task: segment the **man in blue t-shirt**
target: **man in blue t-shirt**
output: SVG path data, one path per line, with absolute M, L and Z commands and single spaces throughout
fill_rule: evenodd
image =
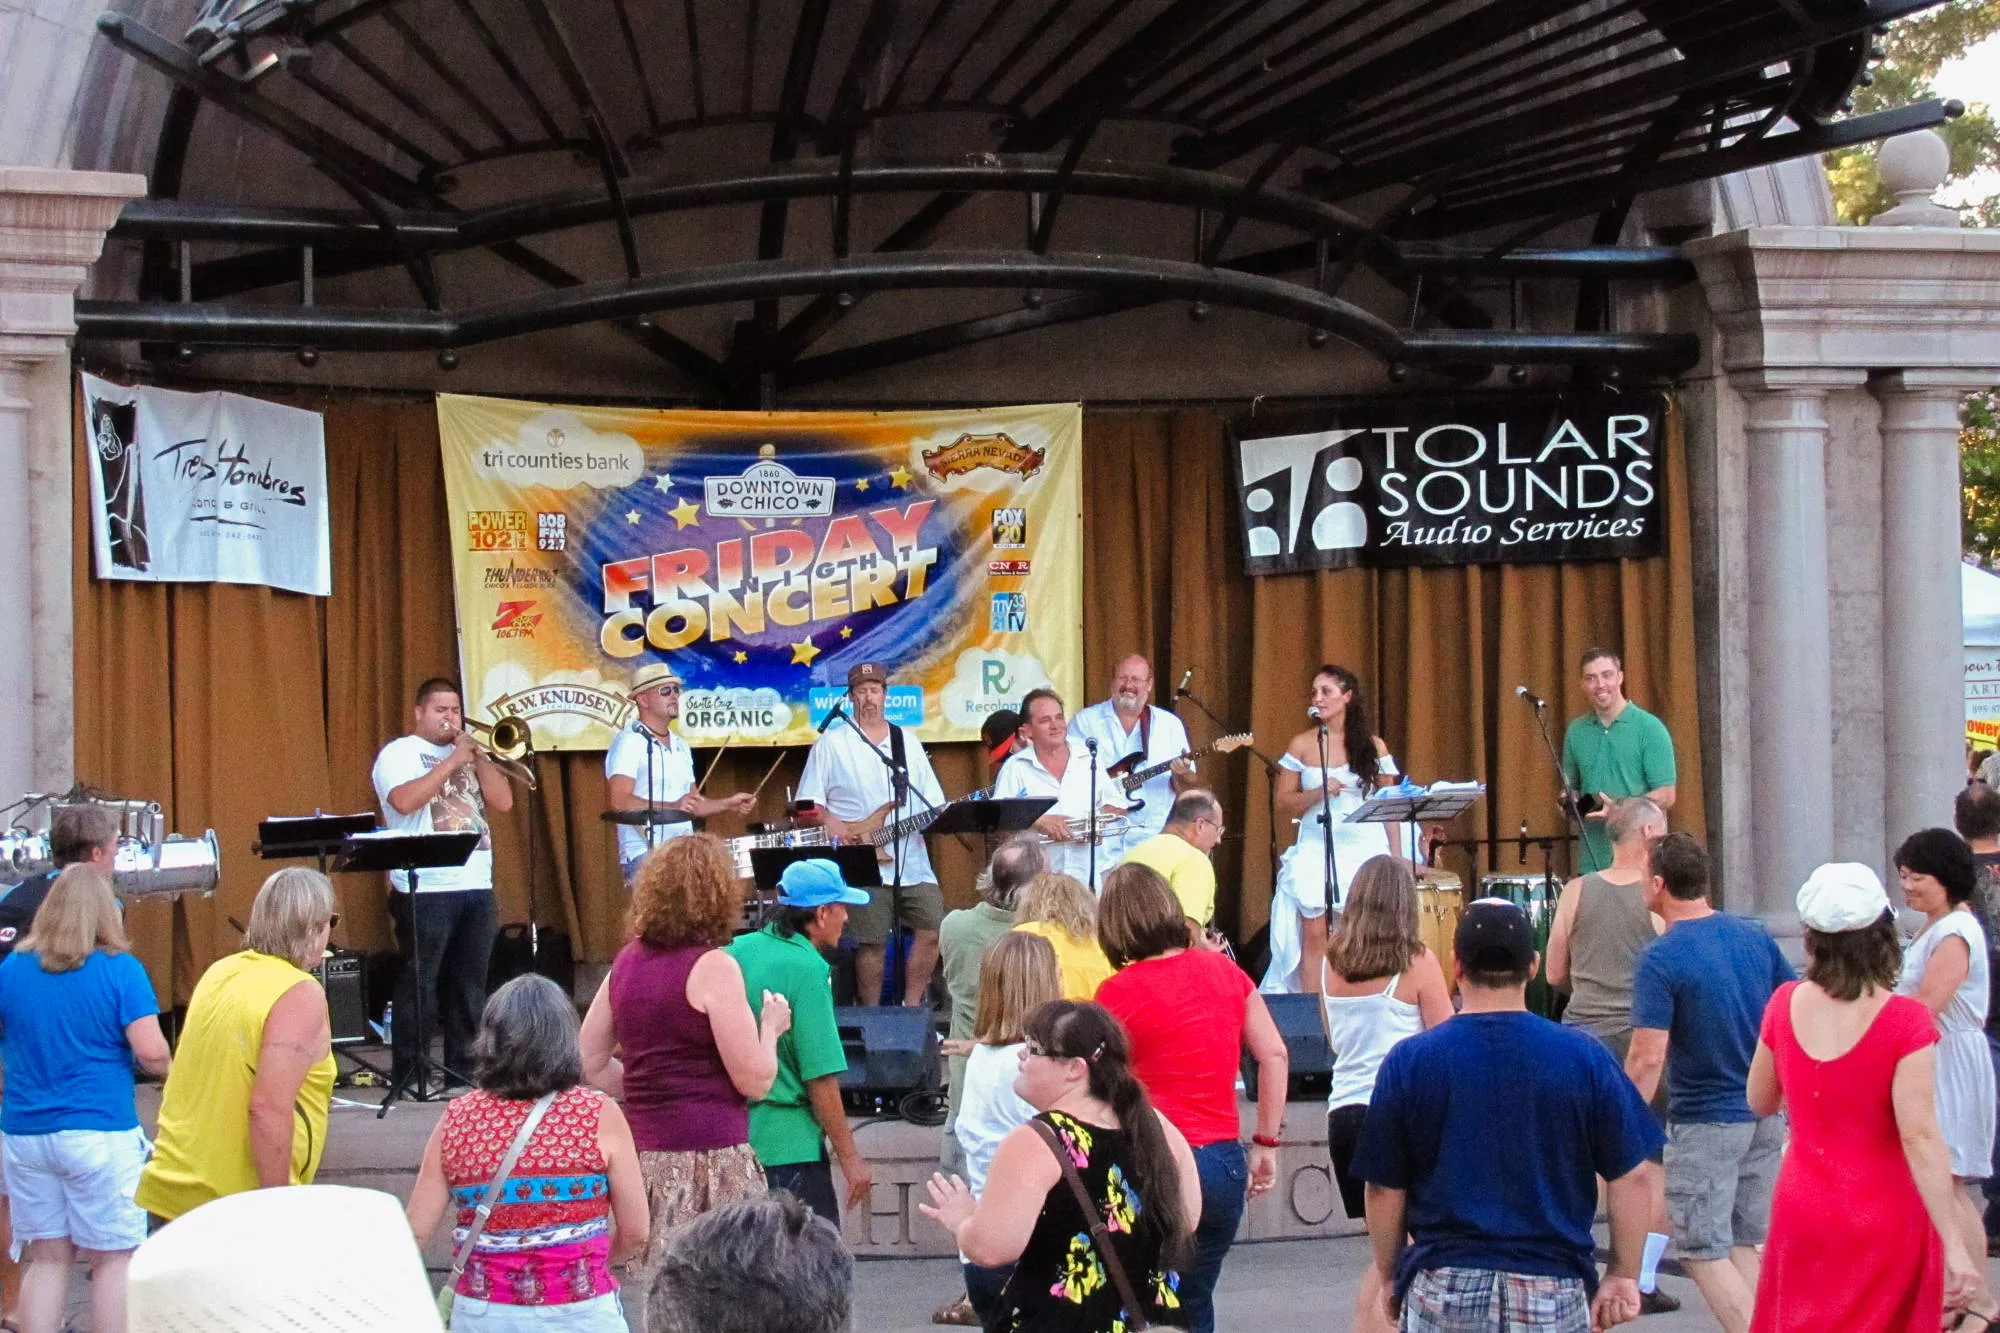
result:
M 1638 1317 L 1640 1302 L 1636 1281 L 1658 1175 L 1648 1160 L 1662 1138 L 1648 1107 L 1601 1042 L 1526 1011 L 1524 986 L 1539 968 L 1533 930 L 1519 906 L 1485 898 L 1468 906 L 1455 933 L 1456 968 L 1463 1001 L 1461 1014 L 1395 1046 L 1384 1060 L 1361 1131 L 1351 1170 L 1367 1184 L 1365 1211 L 1390 1316 L 1407 1333 L 1437 1333 L 1469 1327 L 1531 1327 L 1556 1333 L 1585 1333 Z M 1592 1228 L 1599 1176 L 1608 1181 L 1612 1259 L 1599 1285 Z
M 1709 863 L 1703 848 L 1687 834 L 1668 834 L 1650 843 L 1647 907 L 1666 921 L 1666 931 L 1638 953 L 1633 988 L 1633 1036 L 1625 1068 L 1642 1096 L 1653 1097 L 1665 1067 L 1669 1096 L 1665 1180 L 1670 1229 L 1680 1257 L 1725 1333 L 1747 1333 L 1776 1177 L 1786 1142 L 1783 1117 L 1757 1118 L 1746 1101 L 1746 1083 L 1764 1012 L 1774 991 L 1795 975 L 1760 922 L 1712 909 L 1708 901 Z

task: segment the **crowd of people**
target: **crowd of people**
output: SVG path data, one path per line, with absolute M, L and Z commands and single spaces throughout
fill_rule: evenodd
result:
M 1930 1333 L 1948 1316 L 1975 1333 L 2000 1318 L 1989 1282 L 2000 1043 L 1995 877 L 2000 871 L 2000 793 L 1974 779 L 1955 804 L 1954 827 L 1914 832 L 1892 857 L 1915 936 L 1906 940 L 1882 880 L 1863 864 L 1823 864 L 1797 892 L 1803 978 L 1761 921 L 1717 909 L 1706 850 L 1668 825 L 1672 790 L 1646 762 L 1652 732 L 1619 713 L 1592 743 L 1628 745 L 1640 772 L 1598 813 L 1604 847 L 1557 899 L 1544 945 L 1521 905 L 1485 898 L 1464 907 L 1445 959 L 1424 943 L 1416 868 L 1386 848 L 1340 864 L 1338 901 L 1306 848 L 1291 978 L 1314 995 L 1333 1056 L 1326 1153 L 1341 1209 L 1365 1224 L 1372 1250 L 1349 1325 L 1367 1333 L 1601 1329 L 1665 1307 L 1655 1274 L 1668 1245 L 1724 1333 Z M 583 1015 L 561 986 L 532 973 L 507 982 L 445 1036 L 471 1085 L 445 1104 L 419 1160 L 403 1254 L 448 1232 L 452 1257 L 439 1316 L 456 1330 L 828 1333 L 850 1326 L 853 1268 L 839 1225 L 874 1183 L 844 1108 L 830 955 L 873 900 L 826 857 L 788 864 L 768 923 L 739 935 L 744 890 L 719 839 L 684 832 L 631 858 L 627 939 Z M 934 1318 L 1010 1332 L 1217 1328 L 1216 1293 L 1249 1202 L 1277 1185 L 1290 1064 L 1264 992 L 1212 934 L 1221 804 L 1177 771 L 1157 821 L 1100 864 L 1033 832 L 1001 842 L 978 879 L 978 902 L 935 923 L 951 1063 L 940 1165 L 918 1206 L 952 1237 L 965 1286 Z M 58 1333 L 76 1264 L 89 1265 L 92 1329 L 121 1333 L 151 1232 L 246 1195 L 312 1188 L 326 1144 L 335 1073 L 325 993 L 312 973 L 338 920 L 332 884 L 305 868 L 275 872 L 255 896 L 242 947 L 200 977 L 170 1053 L 147 974 L 132 955 L 110 876 L 116 821 L 81 806 L 58 813 L 51 837 L 60 870 L 32 887 L 24 926 L 0 932 L 0 1135 L 12 1244 L 25 1260 L 4 1323 L 24 1333 Z M 1329 671 L 1314 686 L 1343 735 L 1355 787 L 1394 769 L 1347 680 Z M 140 1127 L 133 1067 L 164 1079 L 155 1142 Z M 1528 1009 L 1528 984 L 1541 976 L 1567 993 L 1559 1022 Z M 1046 749 L 1068 742 L 1046 694 L 1029 713 Z M 1256 1069 L 1247 1136 L 1241 1072 Z

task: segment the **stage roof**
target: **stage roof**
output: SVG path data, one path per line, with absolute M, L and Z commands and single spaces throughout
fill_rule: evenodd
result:
M 1604 300 L 1582 300 L 1573 333 L 1502 328 L 1468 291 L 1536 276 L 1674 283 L 1690 275 L 1674 250 L 1616 245 L 1637 195 L 1934 124 L 1958 109 L 1938 101 L 1856 118 L 1841 109 L 1869 63 L 1872 28 L 1937 0 L 847 0 L 221 0 L 188 33 L 164 34 L 115 13 L 99 22 L 107 39 L 178 88 L 155 163 L 155 198 L 130 205 L 114 234 L 149 243 L 139 300 L 82 303 L 83 336 L 174 345 L 448 350 L 526 332 L 604 320 L 729 399 L 1168 299 L 1249 309 L 1354 343 L 1393 363 L 1557 363 L 1658 375 L 1692 364 L 1691 337 L 1607 330 Z M 245 121 L 306 160 L 352 202 L 344 207 L 180 201 L 175 176 L 198 116 L 217 112 Z M 859 303 L 891 293 L 948 288 L 1019 291 L 997 311 L 826 350 L 826 340 Z M 953 219 L 972 202 L 998 194 L 1022 200 L 1004 243 L 955 244 Z M 315 302 L 313 283 L 383 268 L 407 273 L 403 301 Z M 732 228 L 720 253 L 689 262 L 646 221 L 670 213 L 689 226 Z M 721 341 L 676 333 L 673 311 L 740 304 L 744 316 Z M 454 280 L 453 257 L 478 252 L 514 270 L 516 290 Z M 595 267 L 559 261 L 548 240 L 585 231 L 602 235 Z M 1408 298 L 1398 319 L 1356 300 L 1357 274 Z M 863 227 L 858 202 L 892 198 L 896 221 Z M 1553 248 L 1545 237 L 1589 220 L 1592 242 Z M 1073 219 L 1081 200 L 1094 206 L 1087 236 Z

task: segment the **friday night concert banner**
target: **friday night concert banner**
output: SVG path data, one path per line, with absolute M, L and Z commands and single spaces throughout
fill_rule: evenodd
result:
M 1581 392 L 1577 393 L 1451 395 L 1351 400 L 1238 429 L 1235 438 L 1246 572 L 1253 576 L 1320 568 L 1546 562 L 1643 558 L 1661 551 L 1669 403 L 1658 393 Z
M 643 663 L 668 661 L 686 682 L 679 729 L 694 745 L 806 744 L 857 662 L 883 661 L 892 675 L 888 715 L 926 741 L 974 740 L 985 717 L 1044 683 L 1077 698 L 1082 662 L 1080 406 L 1069 404 L 932 412 L 716 412 L 597 408 L 440 394 L 437 402 L 451 532 L 463 674 L 474 717 L 522 716 L 543 750 L 600 750 L 633 715 L 623 685 Z

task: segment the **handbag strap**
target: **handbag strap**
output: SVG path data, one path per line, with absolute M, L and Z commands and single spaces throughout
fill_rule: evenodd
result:
M 1127 1329 L 1140 1333 L 1151 1327 L 1141 1303 L 1111 1243 L 1111 1235 L 1102 1215 L 1054 1128 L 1048 1122 L 1038 1118 L 1030 1122 L 1057 1160 L 1066 1181 L 1088 1223 L 1091 1235 L 1128 1315 Z
M 475 1217 L 454 1257 L 449 1286 L 455 1288 L 467 1265 L 477 1239 L 482 1232 L 521 1154 L 558 1094 L 550 1091 L 534 1103 L 513 1139 L 476 1207 Z

